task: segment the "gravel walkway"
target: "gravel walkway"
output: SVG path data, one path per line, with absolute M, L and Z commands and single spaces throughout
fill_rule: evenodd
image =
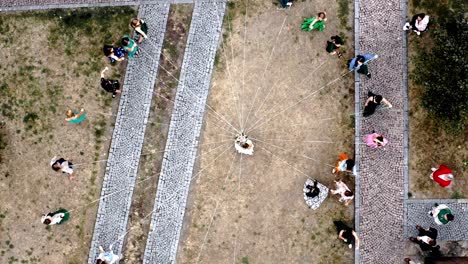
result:
M 108 247 L 114 242 L 114 251 L 117 255 L 121 253 L 125 233 L 126 235 L 128 217 L 142 148 L 146 125 L 149 113 L 156 78 L 162 44 L 169 11 L 169 4 L 163 3 L 152 5 L 144 5 L 140 7 L 139 17 L 144 18 L 149 28 L 149 39 L 141 44 L 142 53 L 128 62 L 125 79 L 114 130 L 101 194 L 103 198 L 100 202 L 92 241 L 90 250 L 88 263 L 94 263 L 99 251 L 98 246 Z M 153 42 L 152 46 L 149 41 Z M 116 192 L 116 195 L 111 195 Z
M 144 263 L 150 264 L 157 263 L 175 263 L 180 234 L 184 218 L 185 208 L 193 171 L 199 136 L 205 109 L 205 105 L 210 87 L 211 76 L 226 4 L 222 2 L 197 2 L 194 7 L 193 15 L 178 86 L 174 109 L 172 115 L 166 147 L 155 202 L 155 211 L 153 215 L 144 256 Z M 194 148 L 186 148 L 190 146 Z
M 405 179 L 405 170 L 407 153 L 406 122 L 407 112 L 405 111 L 407 102 L 405 72 L 406 72 L 404 43 L 402 27 L 402 14 L 406 7 L 398 0 L 379 1 L 373 0 L 355 0 L 355 28 L 356 54 L 369 53 L 378 54 L 379 58 L 369 63 L 369 68 L 372 78 L 368 79 L 364 76 L 356 77 L 356 113 L 362 111 L 364 103 L 367 98 L 367 92 L 372 91 L 383 96 L 393 104 L 393 109 L 380 109 L 372 116 L 365 118 L 360 115 L 356 115 L 356 143 L 362 143 L 365 135 L 370 133 L 374 130 L 379 133 L 383 133 L 390 140 L 385 149 L 371 149 L 362 144 L 356 145 L 356 159 L 359 165 L 358 176 L 356 180 L 357 195 L 356 200 L 356 228 L 362 241 L 360 249 L 356 251 L 355 263 L 384 264 L 401 263 L 404 257 L 404 223 Z

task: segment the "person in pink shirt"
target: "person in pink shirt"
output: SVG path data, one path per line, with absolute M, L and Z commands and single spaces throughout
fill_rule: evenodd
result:
M 368 147 L 369 146 L 371 148 L 380 148 L 385 146 L 388 142 L 388 140 L 381 134 L 375 133 L 375 131 L 373 131 L 372 134 L 369 134 L 365 136 L 364 141 Z

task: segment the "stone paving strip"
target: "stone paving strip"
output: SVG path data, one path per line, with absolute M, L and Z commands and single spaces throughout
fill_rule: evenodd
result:
M 142 51 L 140 55 L 128 61 L 126 73 L 110 149 L 101 193 L 101 197 L 107 197 L 100 200 L 89 256 L 88 263 L 94 263 L 99 251 L 97 247 L 101 246 L 107 249 L 112 243 L 115 254 L 120 254 L 127 229 L 128 216 L 130 209 L 144 137 L 146 126 L 153 94 L 153 89 L 157 75 L 159 60 L 169 12 L 169 4 L 165 3 L 154 5 L 146 5 L 140 6 L 139 17 L 144 18 L 149 28 L 148 34 L 149 38 L 140 45 Z
M 404 222 L 405 178 L 406 163 L 405 158 L 405 128 L 406 114 L 405 110 L 406 94 L 406 85 L 403 75 L 406 70 L 403 63 L 404 55 L 402 33 L 402 6 L 399 0 L 380 1 L 376 0 L 355 0 L 356 54 L 371 53 L 380 55 L 378 59 L 370 62 L 369 69 L 373 78 L 369 79 L 362 75 L 356 78 L 356 112 L 362 111 L 364 103 L 367 98 L 367 92 L 372 91 L 377 94 L 381 94 L 393 104 L 393 109 L 381 109 L 371 116 L 365 118 L 360 114 L 356 114 L 356 143 L 362 143 L 365 135 L 370 133 L 374 130 L 385 135 L 390 143 L 383 149 L 371 149 L 363 144 L 356 144 L 356 157 L 359 167 L 357 180 L 356 215 L 356 229 L 361 239 L 361 247 L 356 252 L 355 263 L 382 264 L 388 264 L 401 263 L 404 257 L 404 243 L 405 239 L 403 230 Z
M 417 236 L 417 231 L 415 227 L 417 224 L 425 228 L 432 227 L 438 229 L 438 236 L 437 240 L 451 240 L 453 241 L 468 240 L 468 200 L 444 199 L 433 199 L 429 200 L 406 200 L 407 212 L 407 229 L 406 238 L 413 236 Z M 434 205 L 435 203 L 447 205 L 451 210 L 454 216 L 454 220 L 445 225 L 438 226 L 435 222 L 432 216 L 429 216 L 428 213 Z
M 68 8 L 98 7 L 111 6 L 127 6 L 129 5 L 136 6 L 153 4 L 170 3 L 178 4 L 187 3 L 193 3 L 196 1 L 207 1 L 205 0 L 0 0 L 0 11 L 16 11 L 39 10 L 49 9 Z
M 194 7 L 193 14 L 178 86 L 166 146 L 155 202 L 155 206 L 145 251 L 143 263 L 151 264 L 158 263 L 175 263 L 179 240 L 184 217 L 188 193 L 192 178 L 199 137 L 205 109 L 205 105 L 210 87 L 211 75 L 214 65 L 214 60 L 219 40 L 226 3 L 221 1 L 211 1 L 209 2 L 197 2 Z

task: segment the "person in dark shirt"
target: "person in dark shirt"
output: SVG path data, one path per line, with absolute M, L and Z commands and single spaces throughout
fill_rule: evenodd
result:
M 112 96 L 114 99 L 117 93 L 121 93 L 120 84 L 118 80 L 114 80 L 106 79 L 104 78 L 104 74 L 108 69 L 108 67 L 107 67 L 102 71 L 101 72 L 101 87 L 106 91 L 113 94 Z
M 306 196 L 311 198 L 316 197 L 320 194 L 320 190 L 317 186 L 318 181 L 314 180 L 313 185 L 306 185 L 306 187 L 307 191 L 305 192 Z

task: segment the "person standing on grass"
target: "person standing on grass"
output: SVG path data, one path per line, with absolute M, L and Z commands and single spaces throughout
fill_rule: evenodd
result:
M 361 54 L 363 55 L 359 55 L 352 59 L 348 61 L 349 69 L 350 70 L 354 70 L 361 74 L 362 74 L 366 75 L 370 80 L 371 76 L 371 75 L 368 70 L 368 66 L 367 65 L 370 60 L 378 58 L 378 55 L 374 54 Z
M 451 170 L 447 165 L 441 164 L 438 169 L 434 168 L 431 168 L 432 172 L 430 176 L 430 178 L 444 188 L 450 186 L 452 182 L 454 177 Z
M 103 50 L 104 54 L 108 57 L 111 63 L 115 63 L 117 61 L 122 61 L 124 60 L 125 50 L 122 48 L 115 48 L 111 45 L 104 45 Z
M 345 171 L 352 172 L 353 175 L 356 175 L 356 171 L 355 164 L 354 160 L 349 158 L 345 153 L 340 153 L 339 157 L 339 161 L 337 163 L 335 167 L 332 171 L 332 173 L 337 174 Z
M 317 14 L 318 15 L 311 18 L 306 18 L 303 22 L 301 28 L 302 30 L 306 31 L 310 31 L 314 30 L 323 31 L 325 27 L 325 21 L 327 20 L 326 16 L 326 12 L 320 12 Z
M 56 156 L 51 160 L 50 164 L 52 169 L 57 172 L 62 172 L 63 174 L 67 174 L 69 175 L 69 179 L 72 180 L 75 178 L 75 174 L 73 172 L 73 164 L 70 162 L 62 158 L 57 158 Z
M 65 120 L 69 122 L 74 124 L 78 124 L 85 120 L 86 118 L 86 114 L 84 113 L 84 109 L 81 109 L 79 113 L 78 111 L 67 110 L 66 115 L 67 118 Z
M 369 146 L 371 148 L 380 148 L 385 146 L 388 142 L 388 140 L 381 134 L 375 133 L 375 131 L 372 131 L 372 134 L 370 134 L 366 135 L 364 141 L 368 147 Z
M 105 79 L 105 73 L 108 69 L 108 67 L 105 67 L 105 69 L 101 71 L 101 87 L 107 92 L 112 93 L 112 96 L 114 99 L 117 93 L 121 93 L 120 84 L 118 80 L 115 80 Z
M 129 58 L 133 58 L 136 54 L 136 56 L 140 54 L 139 53 L 140 51 L 138 46 L 133 39 L 131 39 L 128 35 L 124 35 L 121 41 L 122 47 L 126 52 L 127 53 Z
M 106 252 L 102 247 L 103 246 L 99 246 L 100 253 L 96 261 L 96 264 L 113 264 L 120 260 L 122 258 L 112 252 L 112 246 L 113 245 L 109 246 L 109 251 Z
M 365 103 L 365 106 L 363 112 L 363 116 L 366 117 L 372 115 L 375 111 L 377 107 L 378 106 L 382 103 L 381 102 L 388 106 L 386 107 L 392 108 L 392 104 L 380 95 L 377 95 L 369 91 L 368 94 L 368 98 Z
M 429 21 L 429 16 L 424 14 L 425 13 L 421 13 L 413 16 L 411 21 L 406 23 L 403 28 L 403 30 L 407 31 L 412 29 L 417 35 L 420 35 L 420 33 L 426 31 Z
M 343 240 L 349 246 L 347 247 L 352 248 L 353 244 L 354 242 L 357 250 L 358 249 L 359 249 L 360 244 L 360 240 L 356 232 L 351 228 L 347 226 L 344 222 L 340 221 L 334 221 L 338 234 L 339 239 Z
M 143 40 L 148 38 L 147 34 L 148 30 L 148 27 L 144 20 L 137 18 L 132 18 L 130 24 L 130 25 L 135 31 L 135 40 L 139 43 L 141 43 Z
M 54 212 L 50 213 L 48 213 L 42 216 L 41 221 L 43 223 L 46 225 L 53 225 L 57 224 L 59 225 L 69 220 L 70 215 L 68 211 L 66 209 L 60 208 L 60 209 Z
M 435 223 L 438 225 L 445 225 L 454 220 L 454 216 L 453 216 L 451 211 L 447 205 L 443 204 L 439 205 L 436 203 L 429 213 L 430 216 L 434 218 Z
M 436 229 L 435 228 L 431 228 L 425 229 L 418 225 L 417 224 L 416 228 L 418 231 L 418 236 L 416 237 L 410 237 L 409 240 L 414 243 L 418 244 L 423 251 L 427 251 L 432 250 L 430 251 L 437 252 L 439 249 L 441 247 L 436 245 L 436 241 L 438 233 Z
M 344 42 L 344 41 L 340 36 L 336 35 L 331 37 L 331 41 L 327 41 L 326 51 L 331 55 L 337 54 L 340 59 L 342 57 L 342 53 L 339 50 L 342 44 L 343 46 Z
M 341 181 L 335 181 L 336 189 L 337 190 L 330 190 L 331 193 L 335 195 L 335 194 L 339 194 L 340 196 L 339 202 L 344 203 L 345 206 L 348 206 L 351 201 L 352 201 L 354 197 L 354 193 L 347 187 L 347 185 L 340 180 Z

